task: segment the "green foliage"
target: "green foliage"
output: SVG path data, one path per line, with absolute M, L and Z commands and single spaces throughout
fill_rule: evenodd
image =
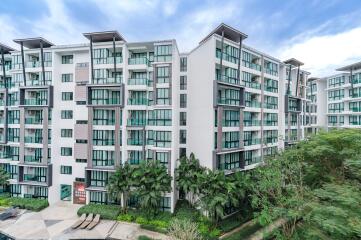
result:
M 159 227 L 150 223 L 144 223 L 146 224 L 141 224 L 140 227 L 144 229 L 152 231 L 161 233 L 165 234 L 167 233 L 167 229 Z
M 246 226 L 239 231 L 238 231 L 231 235 L 222 239 L 226 240 L 235 240 L 246 239 L 251 235 L 262 228 L 262 226 L 257 222 Z
M 120 202 L 123 198 L 123 204 L 125 212 L 127 211 L 127 201 L 130 190 L 133 185 L 134 185 L 132 179 L 133 172 L 133 168 L 127 163 L 124 164 L 119 167 L 118 167 L 114 174 L 111 175 L 108 182 L 107 189 L 110 197 L 115 201 Z
M 139 235 L 138 240 L 151 240 L 153 239 L 146 236 L 140 236 Z
M 117 221 L 131 222 L 134 221 L 134 217 L 130 214 L 121 214 L 117 217 Z
M 171 183 L 172 177 L 167 173 L 167 169 L 164 165 L 157 161 L 144 161 L 139 166 L 134 169 L 133 178 L 136 179 L 134 187 L 135 187 L 134 193 L 139 199 L 139 204 L 142 210 L 151 215 L 155 215 L 158 211 L 159 203 L 161 199 L 164 194 L 171 191 Z
M 201 239 L 201 237 L 197 224 L 189 220 L 185 219 L 179 219 L 175 218 L 170 224 L 168 233 L 172 238 L 182 240 L 188 240 Z
M 49 206 L 48 200 L 44 199 L 25 198 L 12 197 L 7 200 L 4 199 L 3 201 L 6 201 L 7 204 L 9 204 L 14 207 L 18 207 L 22 209 L 25 209 L 33 211 L 40 211 L 45 208 Z
M 0 184 L 1 186 L 6 185 L 10 184 L 9 183 L 8 181 L 9 179 L 9 174 L 5 171 L 3 167 L 0 167 Z
M 201 166 L 198 159 L 197 160 L 192 152 L 189 158 L 185 156 L 179 159 L 179 166 L 175 170 L 175 179 L 177 183 L 179 190 L 187 194 L 191 205 L 195 205 L 196 195 L 200 193 L 200 189 L 205 171 L 205 168 Z
M 79 209 L 77 213 L 79 215 L 92 213 L 95 214 L 100 214 L 101 219 L 117 220 L 117 218 L 120 212 L 119 206 L 115 205 L 111 205 L 91 204 L 87 204 L 89 205 L 85 205 L 80 208 Z

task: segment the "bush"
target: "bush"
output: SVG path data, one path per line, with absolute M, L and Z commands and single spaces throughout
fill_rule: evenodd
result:
M 13 198 L 9 198 L 8 201 L 12 207 L 18 207 L 22 209 L 25 209 L 33 211 L 40 211 L 45 208 L 49 206 L 48 200 L 44 199 L 25 198 L 11 197 Z
M 136 223 L 141 225 L 142 224 L 148 224 L 148 220 L 146 218 L 142 217 L 140 217 L 140 216 L 136 218 L 135 221 Z
M 198 229 L 198 225 L 195 223 L 189 220 L 183 219 L 175 219 L 170 223 L 169 230 L 169 235 L 175 239 L 184 240 L 186 240 L 201 239 L 200 233 Z
M 153 239 L 146 236 L 142 236 L 144 235 L 140 236 L 139 235 L 138 240 L 151 240 Z
M 161 228 L 151 224 L 142 224 L 139 226 L 143 229 L 149 230 L 152 231 L 161 233 L 166 234 L 167 234 L 168 230 L 167 232 L 167 229 Z
M 132 215 L 128 214 L 120 214 L 117 218 L 118 221 L 131 222 L 135 219 L 134 218 Z
M 221 231 L 224 232 L 228 232 L 238 227 L 250 219 L 249 216 L 241 216 L 244 214 L 240 213 L 238 213 L 234 215 L 220 221 L 218 225 Z
M 196 221 L 200 214 L 199 213 L 195 208 L 190 205 L 188 201 L 184 200 L 179 200 L 176 205 L 175 211 L 174 215 L 179 219 L 189 219 L 193 221 Z
M 83 206 L 78 210 L 77 214 L 79 215 L 92 213 L 96 215 L 97 214 L 99 214 L 102 219 L 115 220 L 117 220 L 117 218 L 121 210 L 119 206 L 117 205 L 109 205 L 93 204 L 90 204 Z

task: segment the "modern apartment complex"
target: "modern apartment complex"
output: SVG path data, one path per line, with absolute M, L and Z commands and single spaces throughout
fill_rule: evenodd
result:
M 284 62 L 243 44 L 248 35 L 222 23 L 202 40 L 197 47 L 188 53 L 179 53 L 175 39 L 147 42 L 128 42 L 116 31 L 84 33 L 88 43 L 58 46 L 42 38 L 15 39 L 21 50 L 16 50 L 0 43 L 2 58 L 0 92 L 0 162 L 10 174 L 10 191 L 13 196 L 47 198 L 51 204 L 63 200 L 84 204 L 89 202 L 100 203 L 110 203 L 105 189 L 108 178 L 120 163 L 138 164 L 142 161 L 155 159 L 164 164 L 173 177 L 178 157 L 193 152 L 203 165 L 211 169 L 220 169 L 229 172 L 253 168 L 267 156 L 304 138 L 306 130 L 312 127 L 308 105 L 312 102 L 308 96 L 308 72 L 302 70 L 300 61 L 291 59 Z M 160 205 L 163 210 L 173 211 L 178 194 L 172 181 L 173 191 L 164 196 Z M 129 206 L 137 201 L 131 197 Z

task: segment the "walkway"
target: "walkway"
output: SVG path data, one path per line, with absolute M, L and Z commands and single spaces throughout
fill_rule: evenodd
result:
M 108 239 L 131 240 L 136 240 L 138 236 L 145 235 L 155 239 L 168 240 L 169 238 L 165 235 L 141 229 L 137 224 L 126 223 L 114 221 L 103 220 L 92 230 L 74 230 L 70 227 L 78 218 L 77 211 L 82 205 L 75 205 L 68 202 L 59 202 L 39 212 L 33 212 L 22 210 L 21 215 L 14 219 L 10 219 L 5 221 L 0 221 L 0 231 L 13 238 L 26 240 L 35 239 L 39 240 L 46 239 L 62 240 L 71 239 Z

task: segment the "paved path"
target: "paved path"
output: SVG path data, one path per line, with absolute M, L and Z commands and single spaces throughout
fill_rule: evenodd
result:
M 77 211 L 82 205 L 75 205 L 68 202 L 59 202 L 39 212 L 34 212 L 22 210 L 20 215 L 17 218 L 4 221 L 0 221 L 0 231 L 5 234 L 16 239 L 28 240 L 33 239 L 41 240 L 44 239 L 62 240 L 73 239 L 108 239 L 131 240 L 136 240 L 138 236 L 145 235 L 155 239 L 168 240 L 169 238 L 165 235 L 141 229 L 138 224 L 125 223 L 116 221 L 102 220 L 100 222 L 94 229 L 90 230 L 78 229 L 75 230 L 70 227 L 78 220 Z

